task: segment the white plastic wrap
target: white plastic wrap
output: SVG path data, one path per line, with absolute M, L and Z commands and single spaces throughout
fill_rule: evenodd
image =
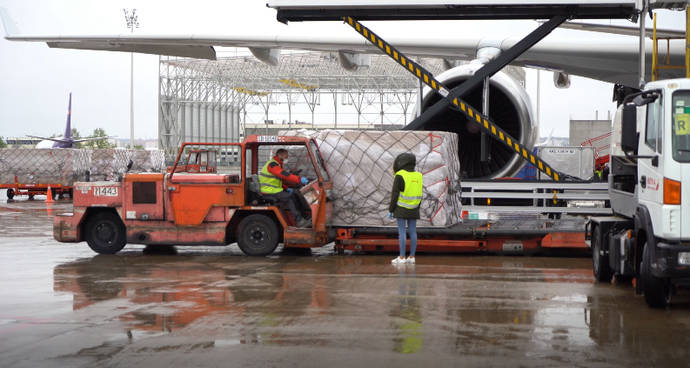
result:
M 161 172 L 165 169 L 164 164 L 164 155 L 162 151 L 103 149 L 98 150 L 80 149 L 0 149 L 0 184 L 14 184 L 16 175 L 18 184 L 60 184 L 66 186 L 72 186 L 75 181 L 88 181 L 115 180 L 126 171 L 127 164 L 131 158 L 134 164 L 130 172 Z
M 69 186 L 76 181 L 85 180 L 88 168 L 89 154 L 86 150 L 78 149 L 41 149 L 19 148 L 0 149 L 0 184 L 11 184 L 15 182 L 15 176 L 19 184 L 57 184 Z
M 91 158 L 90 167 L 91 181 L 100 181 L 115 180 L 127 170 L 127 165 L 130 159 L 134 162 L 130 172 L 161 172 L 165 169 L 164 164 L 164 152 L 157 150 L 153 151 L 147 150 L 98 149 L 100 150 L 91 150 Z
M 395 226 L 395 221 L 387 218 L 394 175 L 393 171 L 393 162 L 398 155 L 406 152 L 413 153 L 416 157 L 417 163 L 416 170 L 424 174 L 424 184 L 423 199 L 420 209 L 421 218 L 417 225 L 423 227 L 446 227 L 461 221 L 461 203 L 460 194 L 457 190 L 460 183 L 460 166 L 457 157 L 457 134 L 445 132 L 329 130 L 317 131 L 299 130 L 281 132 L 281 135 L 292 135 L 314 137 L 325 160 L 334 185 L 331 196 L 334 200 L 333 225 L 340 226 Z M 314 169 L 305 166 L 305 160 L 294 160 L 301 155 L 292 154 L 287 168 L 292 171 L 302 169 L 304 173 Z

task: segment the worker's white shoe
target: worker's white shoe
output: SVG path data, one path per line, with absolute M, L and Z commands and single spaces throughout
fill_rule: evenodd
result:
M 404 261 L 408 264 L 415 264 L 415 257 L 406 257 L 408 258 Z
M 406 259 L 403 257 L 399 256 L 391 261 L 392 264 L 402 264 L 406 263 Z

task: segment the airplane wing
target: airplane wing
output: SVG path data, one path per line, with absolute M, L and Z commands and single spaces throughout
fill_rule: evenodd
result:
M 104 136 L 102 137 L 89 137 L 77 139 L 73 140 L 74 143 L 76 143 L 88 141 L 102 140 L 107 139 L 116 138 L 116 136 Z
M 12 34 L 13 24 L 5 12 L 0 11 L 7 32 L 6 39 L 14 41 L 45 42 L 49 47 L 58 48 L 135 52 L 175 56 L 215 59 L 215 47 L 248 47 L 256 57 L 270 64 L 277 63 L 280 49 L 292 49 L 348 53 L 378 53 L 379 51 L 360 36 L 344 27 L 342 37 L 330 37 L 315 35 L 296 35 L 284 33 L 266 36 L 247 34 L 219 36 L 188 35 L 184 36 L 162 35 L 137 35 L 127 34 L 107 36 L 65 35 L 31 36 Z M 584 31 L 582 37 L 561 37 L 552 34 L 516 59 L 513 65 L 544 68 L 604 81 L 632 86 L 637 86 L 639 40 L 634 37 L 613 36 L 609 39 L 586 37 Z M 428 38 L 391 37 L 386 39 L 401 51 L 412 56 L 465 60 L 473 60 L 481 47 L 499 48 L 504 51 L 519 42 L 520 37 L 486 38 L 479 35 L 471 37 L 458 37 L 443 35 L 429 35 Z M 671 40 L 669 53 L 672 65 L 684 65 L 684 49 L 683 40 Z M 662 78 L 682 77 L 680 70 L 667 70 Z M 651 65 L 652 42 L 648 39 L 647 58 Z M 666 42 L 659 44 L 661 56 L 666 54 Z M 349 30 L 353 35 L 347 36 Z
M 639 37 L 639 27 L 632 27 L 617 25 L 611 25 L 590 23 L 574 22 L 565 22 L 559 27 L 561 28 L 596 32 L 632 36 Z M 656 32 L 659 39 L 674 38 L 685 38 L 685 32 L 681 30 L 674 30 L 657 28 Z M 650 38 L 652 37 L 653 28 L 646 28 L 646 36 Z
M 68 143 L 70 142 L 62 138 L 58 138 L 44 137 L 39 136 L 27 135 L 28 137 L 35 138 L 39 139 L 52 141 L 60 143 Z

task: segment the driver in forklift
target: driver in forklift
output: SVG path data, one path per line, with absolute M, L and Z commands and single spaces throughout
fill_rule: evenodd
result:
M 287 162 L 289 154 L 287 150 L 283 149 L 278 149 L 275 156 L 264 165 L 259 174 L 259 178 L 260 188 L 262 196 L 269 198 L 275 198 L 278 202 L 286 204 L 296 223 L 297 227 L 305 228 L 311 226 L 311 220 L 307 218 L 308 215 L 303 216 L 302 212 L 308 213 L 308 206 L 304 207 L 304 200 L 300 200 L 298 193 L 288 186 L 305 185 L 310 181 L 305 177 L 301 177 L 282 169 Z M 303 211 L 298 210 L 299 206 Z

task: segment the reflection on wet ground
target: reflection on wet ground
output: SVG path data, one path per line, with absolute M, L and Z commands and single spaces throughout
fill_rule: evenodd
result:
M 188 366 L 192 365 L 233 366 L 417 366 L 429 362 L 436 366 L 686 366 L 690 304 L 686 299 L 676 300 L 671 310 L 650 310 L 628 285 L 594 285 L 589 258 L 546 258 L 442 255 L 420 255 L 415 266 L 393 267 L 389 255 L 334 255 L 330 247 L 307 256 L 282 253 L 266 258 L 244 257 L 236 247 L 180 247 L 177 254 L 143 254 L 142 247 L 130 247 L 116 256 L 94 256 L 85 244 L 58 244 L 40 230 L 38 234 L 15 232 L 27 223 L 42 230 L 50 219 L 30 209 L 19 214 L 18 225 L 0 237 L 0 359 L 2 366 L 21 367 L 52 366 Z M 0 214 L 7 210 L 1 202 Z

